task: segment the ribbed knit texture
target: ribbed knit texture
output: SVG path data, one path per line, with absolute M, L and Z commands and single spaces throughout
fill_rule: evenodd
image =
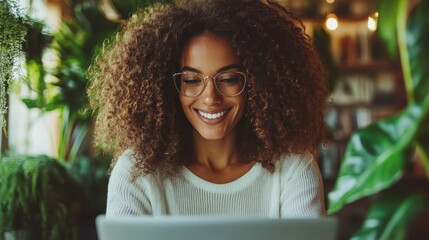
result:
M 108 190 L 107 209 L 106 213 L 107 217 L 138 215 L 185 215 L 190 216 L 215 215 L 237 217 L 303 218 L 319 217 L 325 215 L 325 210 L 323 196 L 323 186 L 318 166 L 309 153 L 303 156 L 294 155 L 286 157 L 278 162 L 275 173 L 268 172 L 258 162 L 244 175 L 232 182 L 224 184 L 215 184 L 202 179 L 183 166 L 179 174 L 175 177 L 163 179 L 158 173 L 137 178 L 134 182 L 130 182 L 130 170 L 133 166 L 133 159 L 130 151 L 126 151 L 118 160 L 112 172 L 109 182 Z

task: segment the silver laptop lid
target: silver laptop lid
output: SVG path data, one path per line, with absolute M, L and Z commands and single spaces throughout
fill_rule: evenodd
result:
M 99 215 L 96 220 L 97 231 L 99 240 L 167 240 L 171 239 L 178 240 L 220 240 L 235 240 L 239 239 L 252 240 L 306 240 L 310 239 L 327 240 L 332 240 L 336 239 L 337 231 L 337 218 L 329 217 L 310 219 L 256 219 L 240 218 L 240 219 L 217 217 L 180 217 L 176 216 L 150 217 L 107 218 L 103 215 Z

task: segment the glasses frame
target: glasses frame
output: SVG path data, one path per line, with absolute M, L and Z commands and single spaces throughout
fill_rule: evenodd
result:
M 224 72 L 220 72 L 215 75 L 216 76 L 205 75 L 201 73 L 190 71 L 182 71 L 184 72 L 174 73 L 172 76 L 175 88 L 179 93 L 180 94 L 187 97 L 195 98 L 201 95 L 204 91 L 207 85 L 207 79 L 212 79 L 215 87 L 218 93 L 225 97 L 234 97 L 239 95 L 243 92 L 246 87 L 247 81 L 247 75 L 244 73 L 240 71 L 228 72 L 229 71 Z M 186 73 L 190 73 L 195 74 L 201 77 L 203 80 L 204 87 L 202 89 L 200 93 L 194 96 L 188 96 L 181 92 L 176 83 L 176 76 Z M 236 94 L 234 95 L 226 95 L 221 92 L 218 87 L 216 82 L 216 78 L 220 75 L 226 73 L 236 73 L 240 74 L 244 77 L 244 81 L 242 89 Z

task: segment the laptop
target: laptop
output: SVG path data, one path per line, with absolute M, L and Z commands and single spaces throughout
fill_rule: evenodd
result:
M 336 239 L 337 233 L 337 219 L 333 217 L 328 217 L 309 219 L 260 219 L 213 217 L 192 217 L 164 216 L 160 217 L 146 216 L 119 218 L 106 218 L 103 214 L 96 218 L 97 235 L 99 240 L 188 240 L 238 240 L 242 239 L 249 240 L 306 240 L 310 239 L 327 240 L 332 240 Z

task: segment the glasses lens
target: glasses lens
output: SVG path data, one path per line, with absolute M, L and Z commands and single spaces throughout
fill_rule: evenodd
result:
M 221 73 L 216 76 L 216 86 L 218 90 L 222 95 L 227 96 L 235 96 L 240 94 L 244 89 L 246 82 L 246 78 L 244 74 L 240 72 L 224 72 L 226 73 Z
M 178 91 L 183 95 L 191 97 L 197 96 L 203 91 L 204 87 L 204 80 L 199 74 L 191 72 L 184 72 L 182 73 L 178 73 L 173 75 L 175 85 Z

